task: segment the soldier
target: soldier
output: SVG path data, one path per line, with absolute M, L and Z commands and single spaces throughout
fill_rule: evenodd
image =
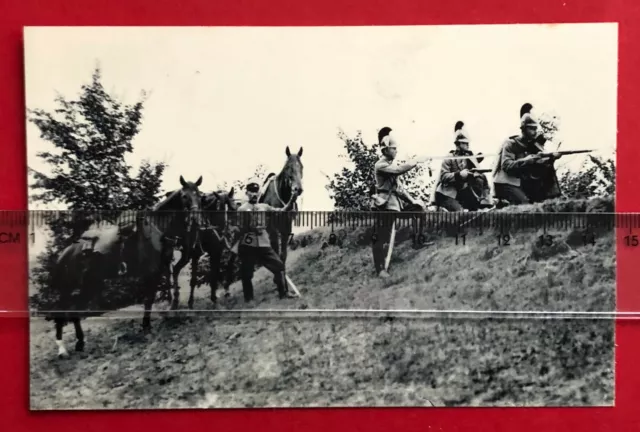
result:
M 284 264 L 272 248 L 268 234 L 265 227 L 266 223 L 265 212 L 290 211 L 297 199 L 298 194 L 294 193 L 285 207 L 278 209 L 263 203 L 258 203 L 258 198 L 260 186 L 257 180 L 252 179 L 246 186 L 248 201 L 242 204 L 237 210 L 240 223 L 240 232 L 239 239 L 234 248 L 240 260 L 240 269 L 245 303 L 254 299 L 252 280 L 255 264 L 262 265 L 272 272 L 277 286 L 280 299 L 292 297 L 286 287 L 284 275 Z M 240 212 L 252 212 L 244 215 Z
M 521 122 L 520 122 L 521 134 L 508 137 L 502 145 L 493 171 L 494 193 L 496 199 L 504 200 L 512 204 L 525 204 L 542 201 L 560 196 L 560 189 L 553 163 L 562 156 L 557 153 L 550 157 L 541 157 L 536 154 L 544 151 L 543 147 L 546 140 L 543 135 L 538 132 L 539 123 L 535 116 L 531 113 L 532 105 L 526 102 L 520 109 Z
M 400 212 L 407 207 L 407 204 L 424 209 L 424 203 L 420 200 L 413 197 L 407 192 L 398 177 L 403 174 L 415 168 L 422 160 L 416 160 L 402 164 L 395 162 L 397 151 L 397 140 L 391 135 L 392 129 L 388 127 L 383 127 L 378 134 L 379 143 L 381 147 L 382 157 L 375 163 L 375 193 L 372 204 L 372 210 L 379 212 L 389 212 L 389 217 L 385 216 L 379 219 L 375 229 L 375 236 L 372 240 L 373 255 L 376 274 L 383 278 L 390 276 L 385 269 L 385 246 L 390 246 L 391 234 L 395 217 L 394 212 Z
M 440 175 L 436 188 L 434 204 L 449 211 L 462 211 L 466 209 L 472 211 L 492 206 L 489 183 L 484 174 L 471 172 L 485 159 L 479 156 L 483 153 L 478 153 L 478 157 L 471 157 L 467 159 L 445 159 L 442 163 Z M 473 152 L 469 150 L 470 137 L 462 121 L 457 121 L 454 128 L 454 143 L 456 148 L 450 152 L 451 156 L 457 157 L 462 156 L 473 156 Z

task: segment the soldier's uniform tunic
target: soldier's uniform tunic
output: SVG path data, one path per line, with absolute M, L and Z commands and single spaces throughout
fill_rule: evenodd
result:
M 530 203 L 530 199 L 524 192 L 521 187 L 521 176 L 531 165 L 532 162 L 521 160 L 528 155 L 527 146 L 523 141 L 523 137 L 519 136 L 511 136 L 502 144 L 493 173 L 494 177 L 494 188 L 496 198 L 505 200 L 515 205 Z
M 540 153 L 542 149 L 537 140 L 528 140 L 522 134 L 508 137 L 503 143 L 493 171 L 495 197 L 509 202 L 515 205 L 542 201 L 546 199 L 558 197 L 561 193 L 552 159 L 544 164 L 540 164 L 532 160 L 522 160 L 528 155 Z M 531 125 L 539 126 L 537 121 L 530 113 L 525 113 L 521 119 L 521 128 Z M 534 172 L 540 175 L 540 180 L 532 180 L 528 176 Z
M 466 169 L 469 170 L 475 167 L 466 159 L 445 159 L 442 164 L 435 195 L 435 204 L 450 211 L 461 211 L 465 209 L 472 211 L 478 210 L 483 205 L 490 205 L 490 190 L 488 182 L 486 178 L 483 174 L 476 174 L 470 173 L 466 179 L 461 178 L 460 172 Z M 459 151 L 453 150 L 449 153 L 453 156 L 473 156 L 473 152 L 469 151 Z
M 411 196 L 406 190 L 398 177 L 414 168 L 418 164 L 412 163 L 408 163 L 400 164 L 391 160 L 384 155 L 375 163 L 376 194 L 373 201 L 373 210 L 381 212 L 389 212 L 389 214 L 377 219 L 375 226 L 375 232 L 376 238 L 372 242 L 374 265 L 376 273 L 380 273 L 384 268 L 387 247 L 389 246 L 390 239 L 396 212 L 401 212 L 405 206 L 404 201 L 411 203 L 419 202 Z
M 284 265 L 279 256 L 272 248 L 266 228 L 266 212 L 278 210 L 266 204 L 260 203 L 252 204 L 248 202 L 241 205 L 238 209 L 238 217 L 240 224 L 240 233 L 238 242 L 235 247 L 241 263 L 240 268 L 243 291 L 245 301 L 253 300 L 254 296 L 252 281 L 255 265 L 262 265 L 274 274 L 276 284 L 281 298 L 285 296 L 286 290 L 284 279 Z

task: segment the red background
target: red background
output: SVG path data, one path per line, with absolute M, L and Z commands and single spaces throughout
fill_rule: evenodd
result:
M 554 23 L 573 22 L 619 22 L 619 61 L 617 187 L 616 212 L 637 212 L 636 198 L 640 197 L 632 182 L 634 165 L 638 160 L 638 123 L 640 52 L 640 0 L 539 0 L 522 2 L 514 0 L 423 1 L 331 0 L 233 0 L 229 1 L 185 0 L 180 1 L 162 0 L 0 0 L 0 127 L 2 142 L 0 149 L 0 210 L 27 209 L 22 28 L 26 25 L 185 26 L 244 25 L 366 25 Z M 292 430 L 319 431 L 334 430 L 367 431 L 412 430 L 449 431 L 478 430 L 495 431 L 640 430 L 640 374 L 636 370 L 640 357 L 640 322 L 619 321 L 616 328 L 616 408 L 518 408 L 492 409 L 468 408 L 308 409 L 127 412 L 74 412 L 28 413 L 28 320 L 25 316 L 0 319 L 0 428 L 7 431 L 68 431 L 159 430 Z M 26 244 L 12 246 L 0 245 L 0 309 L 26 310 Z M 637 250 L 618 244 L 618 310 L 639 310 L 640 290 L 635 290 L 634 277 L 640 273 Z

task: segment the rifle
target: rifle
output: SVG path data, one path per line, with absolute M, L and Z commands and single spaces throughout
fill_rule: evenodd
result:
M 546 164 L 535 164 L 527 167 L 521 178 L 521 187 L 528 196 L 547 196 L 552 197 L 559 194 L 559 184 L 555 169 L 552 165 Z M 552 158 L 556 154 L 561 156 L 574 154 L 589 153 L 595 150 L 565 150 L 567 151 L 545 152 L 541 152 L 532 154 L 537 158 Z
M 586 153 L 592 152 L 594 150 L 569 150 L 565 151 L 547 152 L 536 153 L 535 155 L 542 158 L 548 157 L 552 157 L 556 154 L 563 155 Z
M 473 173 L 489 173 L 493 171 L 492 169 L 487 169 L 473 168 L 469 170 L 469 171 Z
M 475 155 L 471 155 L 453 156 L 449 155 L 441 156 L 422 156 L 417 158 L 413 158 L 414 162 L 420 163 L 424 163 L 431 160 L 459 160 L 472 158 L 477 157 L 477 158 L 492 157 L 499 156 L 499 154 L 477 154 Z

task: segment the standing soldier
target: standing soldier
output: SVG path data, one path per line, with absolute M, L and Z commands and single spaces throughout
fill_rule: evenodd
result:
M 404 201 L 424 209 L 424 203 L 412 197 L 405 189 L 398 177 L 403 174 L 415 168 L 421 160 L 400 164 L 394 161 L 397 154 L 397 141 L 391 134 L 392 129 L 384 126 L 378 133 L 379 144 L 381 148 L 382 156 L 375 164 L 375 173 L 376 189 L 371 209 L 378 212 L 388 212 L 388 216 L 377 218 L 372 245 L 375 270 L 377 275 L 384 278 L 389 276 L 385 268 L 386 247 L 391 247 L 391 236 L 395 216 L 394 212 L 401 212 L 405 207 Z
M 484 174 L 473 171 L 484 159 L 479 152 L 476 158 L 469 149 L 470 137 L 462 121 L 457 121 L 454 128 L 454 141 L 456 148 L 450 152 L 452 157 L 471 156 L 467 159 L 445 159 L 442 163 L 440 175 L 436 188 L 434 204 L 449 211 L 462 211 L 466 209 L 472 211 L 492 206 L 490 194 L 491 193 L 488 181 Z
M 553 164 L 561 155 L 557 153 L 549 157 L 541 157 L 536 154 L 542 152 L 546 140 L 543 135 L 538 132 L 539 122 L 531 112 L 532 104 L 526 103 L 521 107 L 520 114 L 521 118 L 520 122 L 521 134 L 508 137 L 502 145 L 493 171 L 494 193 L 496 199 L 504 200 L 512 204 L 527 204 L 533 202 L 539 202 L 561 196 L 559 184 Z
M 291 210 L 299 195 L 295 191 L 285 207 L 279 209 L 263 203 L 258 203 L 258 198 L 260 186 L 257 180 L 252 179 L 246 186 L 248 200 L 238 208 L 238 217 L 240 224 L 240 233 L 238 242 L 235 247 L 240 261 L 240 269 L 245 303 L 253 300 L 254 296 L 252 281 L 255 264 L 262 265 L 272 272 L 277 286 L 280 299 L 292 297 L 286 287 L 284 272 L 285 267 L 278 254 L 273 249 L 266 228 L 266 212 L 278 212 Z

